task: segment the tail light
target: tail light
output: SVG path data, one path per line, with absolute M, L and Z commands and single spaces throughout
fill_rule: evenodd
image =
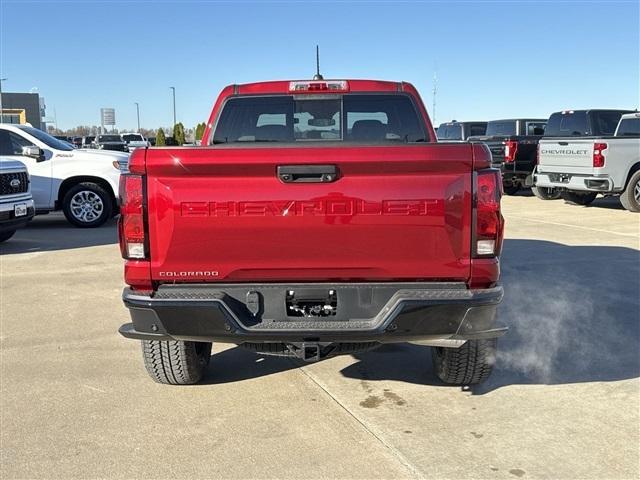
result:
M 341 92 L 348 91 L 348 82 L 343 80 L 339 81 L 334 81 L 330 80 L 328 81 L 292 81 L 289 85 L 289 91 L 294 92 Z
M 145 202 L 144 186 L 143 175 L 124 174 L 120 176 L 119 194 L 121 203 L 120 212 L 121 213 L 118 226 L 120 247 L 123 258 L 138 260 L 147 258 L 148 251 L 145 220 L 144 216 Z
M 504 154 L 504 159 L 505 163 L 511 163 L 515 161 L 515 159 L 518 147 L 518 142 L 510 140 L 505 142 L 504 143 L 505 147 Z
M 607 143 L 594 143 L 593 150 L 593 167 L 599 168 L 604 167 L 605 163 L 605 156 L 603 150 L 607 149 L 608 147 Z
M 503 233 L 504 221 L 500 210 L 501 188 L 502 184 L 499 171 L 493 169 L 479 170 L 475 177 L 475 219 L 473 244 L 475 257 L 491 257 L 500 255 Z

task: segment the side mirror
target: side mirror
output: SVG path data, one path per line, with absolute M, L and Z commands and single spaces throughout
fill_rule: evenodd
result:
M 23 147 L 22 148 L 22 155 L 25 156 L 29 157 L 34 158 L 38 161 L 42 161 L 45 159 L 43 150 L 36 146 L 25 146 Z

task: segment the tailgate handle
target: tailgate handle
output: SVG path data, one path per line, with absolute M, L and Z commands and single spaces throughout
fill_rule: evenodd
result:
M 277 172 L 278 178 L 285 183 L 327 183 L 334 182 L 338 177 L 338 168 L 334 165 L 291 165 L 287 166 L 277 166 Z
M 562 142 L 558 142 L 559 145 L 566 146 L 570 143 L 568 142 L 564 141 Z

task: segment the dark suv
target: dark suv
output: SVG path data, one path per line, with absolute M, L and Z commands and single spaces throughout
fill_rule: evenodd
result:
M 128 149 L 126 142 L 122 140 L 121 136 L 117 134 L 102 134 L 97 136 L 94 142 L 96 148 L 101 149 L 108 150 L 123 151 L 127 153 Z

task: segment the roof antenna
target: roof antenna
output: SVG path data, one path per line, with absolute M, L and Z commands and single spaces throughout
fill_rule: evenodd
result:
M 319 47 L 320 46 L 316 45 L 316 73 L 313 78 L 313 80 L 322 80 L 324 79 L 322 75 L 320 74 L 320 70 L 319 51 Z

